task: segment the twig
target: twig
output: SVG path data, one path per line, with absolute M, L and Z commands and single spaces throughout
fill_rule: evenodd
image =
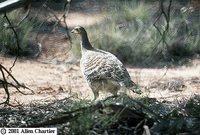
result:
M 172 0 L 170 0 L 168 7 L 167 13 L 168 19 L 167 17 L 167 22 L 166 31 L 168 31 L 169 27 L 170 16 L 171 10 Z
M 3 77 L 4 82 L 3 80 L 2 84 L 7 96 L 5 101 L 1 103 L 0 102 L 0 106 L 2 104 L 9 104 L 10 96 L 10 94 L 8 90 L 8 86 L 4 72 L 2 67 L 1 67 L 0 68 L 1 73 Z M 0 67 L 1 65 L 0 63 Z
M 26 127 L 42 127 L 46 126 L 51 125 L 61 124 L 72 120 L 78 117 L 80 115 L 78 114 L 74 115 L 70 114 L 71 115 L 65 115 L 58 117 L 54 118 L 44 121 L 38 123 L 30 124 Z
M 62 19 L 63 19 L 63 23 L 64 22 L 67 35 L 68 39 L 70 42 L 71 43 L 72 43 L 70 34 L 69 33 L 68 24 L 67 26 L 66 18 L 69 12 L 70 8 L 70 1 L 68 2 L 67 0 L 64 6 L 64 12 L 61 18 L 58 18 L 57 16 L 52 9 L 45 4 L 44 6 L 55 18 L 57 20 L 55 24 L 54 23 L 54 28 L 55 30 L 55 26 L 59 24 L 61 24 Z
M 26 12 L 22 19 L 21 19 L 17 25 L 18 26 L 27 18 L 30 12 L 31 3 L 30 2 L 27 6 Z
M 69 122 L 73 120 L 81 115 L 85 114 L 86 113 L 92 113 L 94 112 L 108 107 L 112 109 L 115 114 L 113 117 L 113 118 L 120 117 L 121 114 L 124 113 L 126 114 L 124 115 L 131 115 L 136 119 L 141 119 L 139 124 L 137 128 L 143 124 L 144 123 L 145 123 L 146 116 L 143 113 L 141 114 L 138 112 L 134 110 L 132 110 L 126 107 L 121 105 L 117 105 L 113 104 L 103 105 L 102 102 L 104 102 L 109 99 L 107 97 L 106 99 L 93 105 L 88 106 L 86 107 L 82 107 L 75 110 L 70 111 L 62 113 L 60 117 L 56 117 L 42 121 L 38 123 L 29 124 L 28 127 L 40 127 L 58 124 L 61 124 Z M 136 102 L 140 105 L 142 104 L 140 103 Z M 153 114 L 158 115 L 156 114 L 151 111 Z M 146 107 L 144 108 L 146 109 L 148 108 Z M 144 107 L 144 105 L 142 106 Z
M 164 0 L 160 0 L 160 9 L 156 12 L 160 12 L 158 16 L 156 18 L 155 23 L 154 21 L 153 25 L 161 36 L 161 38 L 155 46 L 155 47 L 152 52 L 154 52 L 157 47 L 161 42 L 162 40 L 164 46 L 164 43 L 168 49 L 168 43 L 166 41 L 166 33 L 167 33 L 169 29 L 170 15 L 171 8 L 172 2 L 172 0 L 169 1 L 169 4 L 167 8 L 167 13 L 165 12 L 164 7 Z M 162 33 L 161 31 L 157 25 L 156 24 L 161 17 L 163 15 L 165 19 L 167 24 L 166 25 L 164 30 Z
M 70 41 L 70 44 L 72 44 L 71 37 L 69 33 L 68 24 L 67 26 L 66 18 L 69 12 L 70 8 L 70 4 L 71 0 L 68 2 L 67 0 L 64 7 L 65 12 L 63 16 L 64 21 L 65 25 L 65 27 L 69 41 Z
M 161 7 L 162 12 L 164 15 L 165 19 L 167 23 L 164 31 L 163 34 L 162 39 L 163 37 L 163 45 L 165 42 L 167 49 L 168 47 L 168 45 L 166 41 L 165 40 L 167 31 L 168 33 L 170 19 L 170 13 L 172 0 L 170 0 L 169 3 L 167 13 L 164 11 L 164 7 L 163 6 L 164 2 L 162 2 L 162 9 Z
M 141 129 L 140 127 L 145 123 L 145 120 L 144 119 L 142 120 L 136 125 L 135 129 L 134 134 L 137 134 L 139 132 L 138 129 L 142 130 Z
M 106 107 L 101 103 L 104 102 L 109 99 L 107 97 L 106 99 L 93 105 L 88 106 L 86 107 L 82 107 L 75 110 L 70 111 L 62 113 L 62 116 L 60 117 L 53 118 L 49 120 L 46 120 L 41 122 L 28 125 L 28 127 L 35 127 L 46 126 L 54 124 L 54 125 L 57 124 L 61 124 L 69 121 L 79 116 L 80 115 L 89 111 L 91 112 L 104 108 L 102 107 Z
M 153 110 L 149 109 L 150 108 L 137 101 L 133 99 L 131 100 L 133 101 L 143 108 L 144 109 L 148 111 L 148 112 L 152 114 L 156 117 L 159 119 L 157 120 L 163 119 L 160 115 L 154 112 Z
M 149 128 L 147 125 L 145 125 L 143 126 L 145 134 L 146 135 L 151 135 Z
M 7 96 L 5 101 L 1 103 L 0 104 L 0 105 L 3 104 L 15 107 L 16 106 L 14 106 L 10 104 L 9 105 L 10 95 L 9 91 L 8 86 L 12 86 L 13 87 L 19 92 L 22 94 L 27 95 L 26 93 L 22 92 L 19 88 L 21 87 L 27 89 L 28 89 L 33 93 L 31 94 L 35 93 L 30 89 L 24 85 L 19 83 L 15 78 L 5 67 L 0 64 L 0 69 L 3 79 L 2 81 L 0 78 L 0 81 L 6 93 L 6 97 Z M 16 85 L 12 83 L 10 83 L 7 81 L 5 73 L 13 79 L 16 84 Z
M 30 90 L 32 93 L 33 91 L 32 90 L 23 84 L 20 84 L 17 80 L 5 67 L 0 64 L 0 68 L 1 68 L 5 71 L 7 72 L 5 73 L 9 74 L 7 75 L 11 77 L 18 86 L 16 87 L 20 87 Z
M 58 18 L 57 16 L 52 9 L 45 4 L 42 6 L 49 11 L 55 18 L 57 20 L 56 25 L 60 22 L 62 18 Z
M 9 28 L 10 28 L 14 34 L 16 41 L 17 51 L 16 49 L 17 53 L 16 51 L 17 54 L 12 65 L 9 69 L 9 71 L 3 66 L 0 64 L 0 70 L 3 77 L 3 80 L 0 80 L 1 83 L 5 91 L 6 95 L 7 96 L 5 101 L 1 103 L 0 102 L 0 106 L 2 104 L 13 106 L 14 105 L 9 104 L 10 96 L 10 95 L 9 91 L 8 86 L 12 86 L 13 87 L 19 92 L 22 94 L 27 95 L 26 93 L 22 92 L 19 88 L 21 87 L 27 89 L 29 89 L 32 93 L 33 94 L 34 92 L 23 84 L 20 84 L 11 73 L 12 72 L 12 68 L 14 67 L 19 56 L 20 50 L 21 50 L 20 45 L 19 38 L 15 28 L 12 24 L 6 13 L 6 10 L 4 13 L 4 17 L 8 23 L 9 25 L 8 29 Z M 29 2 L 28 9 L 25 16 L 22 19 L 18 24 L 19 26 L 21 22 L 28 16 L 30 9 L 30 1 L 27 2 Z M 7 82 L 7 80 L 5 74 L 7 74 L 7 77 L 11 77 L 14 81 L 16 84 L 17 85 Z
M 98 109 L 102 108 L 102 105 L 100 104 L 95 104 L 97 105 L 92 105 L 87 107 L 83 107 L 75 110 L 63 113 L 62 112 L 62 116 L 54 118 L 49 119 L 41 122 L 28 125 L 28 127 L 38 127 L 52 125 L 65 123 L 70 121 L 76 118 L 81 115 L 87 111 L 88 111 L 92 112 L 97 110 Z
M 168 67 L 166 65 L 166 69 L 164 73 L 157 81 L 158 82 L 163 79 L 166 75 L 168 71 Z
M 166 67 L 166 71 L 164 73 L 156 82 L 158 82 L 162 80 L 166 75 L 168 71 L 168 67 Z M 163 96 L 160 90 L 158 90 L 160 95 L 163 97 Z
M 19 38 L 17 33 L 11 22 L 7 16 L 5 11 L 4 16 L 6 19 L 9 25 L 9 26 L 12 30 L 15 36 L 16 40 L 17 50 L 17 54 L 14 61 L 12 66 L 10 67 L 9 71 L 11 72 L 13 67 L 14 67 L 19 55 L 19 52 L 21 48 L 20 47 Z

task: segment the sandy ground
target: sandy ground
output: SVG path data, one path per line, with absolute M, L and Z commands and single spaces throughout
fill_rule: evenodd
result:
M 72 96 L 83 99 L 93 99 L 93 95 L 90 89 L 87 84 L 83 78 L 78 64 L 51 64 L 38 62 L 38 60 L 23 60 L 19 59 L 12 71 L 12 73 L 16 78 L 19 82 L 23 83 L 34 91 L 36 93 L 33 95 L 23 95 L 18 92 L 12 88 L 10 88 L 11 96 L 11 101 L 17 101 L 21 103 L 28 104 L 32 102 L 39 102 L 63 98 Z M 133 80 L 140 85 L 143 92 L 142 96 L 147 96 L 152 97 L 163 100 L 180 100 L 188 98 L 196 94 L 200 94 L 200 76 L 199 78 L 200 70 L 200 61 L 194 61 L 192 66 L 188 67 L 183 66 L 171 69 L 157 69 L 135 68 L 127 68 Z M 0 63 L 7 67 L 11 67 L 13 60 L 13 58 L 0 57 Z M 0 96 L 2 102 L 5 98 L 5 93 L 1 87 Z M 24 91 L 28 93 L 28 90 L 20 89 Z M 104 94 L 100 96 L 103 98 L 106 95 Z

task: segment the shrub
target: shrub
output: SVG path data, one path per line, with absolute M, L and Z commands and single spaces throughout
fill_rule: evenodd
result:
M 31 19 L 25 19 L 19 26 L 18 24 L 20 21 L 23 15 L 21 11 L 19 10 L 14 10 L 16 11 L 9 12 L 7 15 L 9 19 L 16 31 L 18 36 L 19 42 L 19 48 L 21 49 L 18 49 L 17 42 L 17 40 L 12 29 L 10 27 L 8 23 L 5 18 L 4 19 L 2 15 L 1 18 L 2 16 L 0 27 L 1 25 L 2 29 L 0 32 L 1 36 L 0 37 L 0 51 L 5 54 L 18 55 L 29 55 L 33 50 L 32 44 L 30 38 L 31 40 L 31 38 L 30 34 L 33 28 L 33 23 L 29 20 Z
M 169 30 L 165 37 L 165 41 L 167 45 L 160 41 L 162 37 L 157 30 L 153 25 L 157 8 L 155 8 L 155 3 L 152 5 L 148 5 L 140 2 L 130 1 L 126 1 L 122 2 L 114 2 L 116 3 L 109 2 L 110 8 L 108 8 L 107 14 L 108 18 L 107 18 L 102 22 L 93 26 L 86 28 L 89 37 L 91 42 L 95 47 L 109 51 L 117 56 L 121 60 L 126 63 L 137 65 L 143 64 L 148 65 L 152 65 L 160 61 L 168 61 L 175 58 L 179 59 L 183 57 L 193 56 L 195 53 L 199 53 L 200 43 L 199 36 L 199 24 L 191 17 L 192 13 L 188 14 L 180 12 L 180 8 L 177 12 L 174 11 L 178 9 L 172 9 L 171 15 L 171 19 L 169 25 Z M 80 45 L 73 45 L 73 51 L 76 56 L 80 56 Z M 162 31 L 164 29 L 165 21 L 161 19 L 157 24 Z M 79 44 L 79 42 L 75 41 L 74 44 Z

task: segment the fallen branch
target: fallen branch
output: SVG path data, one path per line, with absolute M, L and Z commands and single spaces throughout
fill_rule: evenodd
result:
M 77 109 L 60 114 L 61 116 L 52 118 L 52 117 L 46 120 L 36 123 L 28 124 L 28 127 L 42 127 L 59 124 L 62 124 L 73 121 L 80 116 L 86 114 L 94 114 L 94 112 L 104 113 L 103 112 L 104 109 L 111 110 L 113 111 L 109 113 L 108 112 L 109 117 L 112 117 L 113 119 L 117 119 L 119 123 L 118 124 L 127 120 L 134 120 L 134 123 L 131 123 L 136 126 L 135 129 L 136 132 L 141 132 L 143 129 L 143 125 L 150 124 L 150 125 L 152 124 L 152 120 L 148 118 L 148 116 L 143 113 L 133 109 L 127 107 L 123 105 L 119 105 L 111 103 L 107 104 L 104 102 L 111 98 L 115 97 L 117 96 L 113 96 L 113 97 L 106 98 L 106 99 L 99 102 L 86 107 L 82 107 Z M 92 126 L 94 127 L 98 127 L 98 123 L 94 125 Z M 131 130 L 133 130 L 132 128 Z
M 102 108 L 102 104 L 97 103 L 99 104 L 88 106 L 90 107 L 85 107 L 77 109 L 77 110 L 66 112 L 63 114 L 62 115 L 62 116 L 49 119 L 41 122 L 28 125 L 27 127 L 42 127 L 52 125 L 61 124 L 72 121 L 73 120 L 82 114 L 89 111 L 90 113 L 95 111 L 101 108 Z

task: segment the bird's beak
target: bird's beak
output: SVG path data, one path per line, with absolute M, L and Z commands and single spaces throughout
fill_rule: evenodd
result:
M 77 30 L 74 29 L 70 32 L 73 33 L 78 34 Z
M 72 33 L 76 32 L 75 31 L 74 28 L 71 32 Z
M 71 32 L 72 33 L 76 32 L 75 31 L 74 28 Z

